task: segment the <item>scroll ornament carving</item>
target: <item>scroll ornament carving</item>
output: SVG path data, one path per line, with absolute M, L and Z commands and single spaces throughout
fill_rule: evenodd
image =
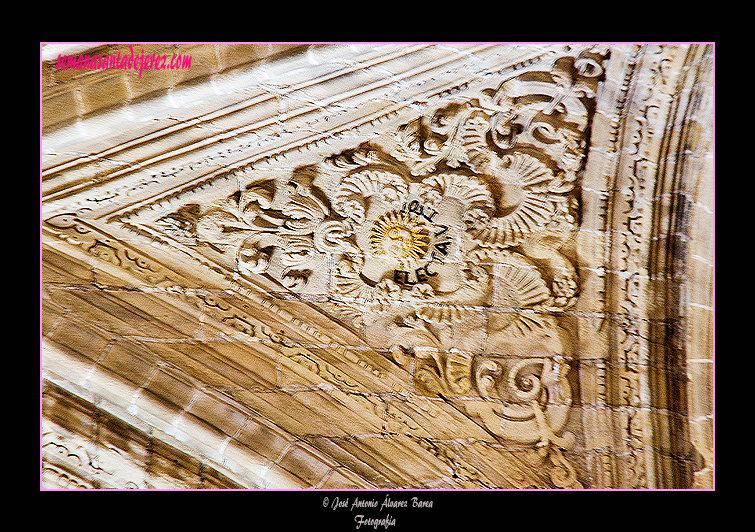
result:
M 44 425 L 42 434 L 41 445 L 43 464 L 43 476 L 51 485 L 68 489 L 114 488 L 127 489 L 154 488 L 150 483 L 144 480 L 141 468 L 135 467 L 121 451 L 108 444 L 98 443 L 94 454 L 85 447 L 87 442 L 75 435 L 62 435 L 50 426 Z
M 195 222 L 195 232 L 201 241 L 221 246 L 234 254 L 237 271 L 243 275 L 267 272 L 275 252 L 282 268 L 278 280 L 289 289 L 297 290 L 306 285 L 314 270 L 326 268 L 326 254 L 350 249 L 346 239 L 354 230 L 342 221 L 330 218 L 331 210 L 327 201 L 302 178 L 295 176 L 279 189 L 273 180 L 256 183 L 222 203 L 213 206 L 198 216 Z
M 65 213 L 53 216 L 45 220 L 43 227 L 63 240 L 82 249 L 105 262 L 129 271 L 145 281 L 156 286 L 170 286 L 176 283 L 176 276 L 170 271 L 155 261 L 142 255 L 104 232 L 95 226 L 79 218 L 74 214 Z
M 591 103 L 602 68 L 600 51 L 584 48 L 557 58 L 544 68 L 532 67 L 496 86 L 463 95 L 399 127 L 391 134 L 327 158 L 315 166 L 293 171 L 286 182 L 258 179 L 223 202 L 191 216 L 192 235 L 233 255 L 238 275 L 266 274 L 295 292 L 311 290 L 316 272 L 329 272 L 325 284 L 331 308 L 363 330 L 367 342 L 387 349 L 400 366 L 414 360 L 415 389 L 420 393 L 464 398 L 465 407 L 494 433 L 521 443 L 553 444 L 565 448 L 573 444 L 573 436 L 563 433 L 571 401 L 568 373 L 571 341 L 559 322 L 559 315 L 573 306 L 580 291 L 576 269 L 563 250 L 578 227 L 578 204 L 574 190 L 582 164 Z M 480 309 L 489 309 L 487 320 L 479 320 Z

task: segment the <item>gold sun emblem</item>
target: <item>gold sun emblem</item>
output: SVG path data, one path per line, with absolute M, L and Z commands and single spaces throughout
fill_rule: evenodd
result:
M 386 255 L 401 260 L 419 260 L 425 255 L 429 247 L 430 242 L 427 230 L 423 226 L 418 219 L 407 213 L 400 211 L 390 211 L 379 217 L 374 223 L 370 231 L 370 243 L 372 252 L 376 255 Z

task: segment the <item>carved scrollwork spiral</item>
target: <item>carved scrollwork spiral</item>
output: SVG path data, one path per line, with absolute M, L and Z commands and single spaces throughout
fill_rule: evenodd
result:
M 570 387 L 565 378 L 569 368 L 560 357 L 540 357 L 517 359 L 483 357 L 475 363 L 473 373 L 475 386 L 479 394 L 488 401 L 471 401 L 466 405 L 469 411 L 480 416 L 490 430 L 522 443 L 552 442 L 564 447 L 569 447 L 573 444 L 572 435 L 558 436 L 566 422 L 571 401 Z

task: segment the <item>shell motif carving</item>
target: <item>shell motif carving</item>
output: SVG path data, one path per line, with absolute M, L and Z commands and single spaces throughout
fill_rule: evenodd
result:
M 239 275 L 266 275 L 292 290 L 325 294 L 337 316 L 360 328 L 366 341 L 389 352 L 398 364 L 413 364 L 416 392 L 431 395 L 464 397 L 467 410 L 499 436 L 527 444 L 543 442 L 567 447 L 572 439 L 563 433 L 572 399 L 568 382 L 570 343 L 559 323 L 559 313 L 573 305 L 580 291 L 576 269 L 564 251 L 578 224 L 578 204 L 575 191 L 589 118 L 589 103 L 602 70 L 600 55 L 587 48 L 555 59 L 547 68 L 533 67 L 502 82 L 436 108 L 375 140 L 327 158 L 303 172 L 293 171 L 287 183 L 258 180 L 220 204 L 210 206 L 177 225 L 193 228 L 193 237 L 231 256 Z M 489 319 L 478 319 L 484 308 Z

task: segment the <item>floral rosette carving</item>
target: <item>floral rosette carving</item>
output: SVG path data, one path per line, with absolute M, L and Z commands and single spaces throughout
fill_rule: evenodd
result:
M 379 168 L 359 168 L 341 180 L 334 194 L 336 210 L 354 226 L 356 249 L 340 256 L 335 269 L 334 284 L 343 301 L 342 306 L 350 307 L 362 321 L 367 338 L 378 338 L 387 331 L 395 345 L 410 349 L 417 345 L 428 345 L 445 349 L 454 343 L 454 327 L 467 317 L 469 307 L 489 304 L 492 278 L 490 269 L 468 260 L 463 234 L 474 210 L 492 210 L 492 197 L 486 186 L 472 176 L 460 174 L 435 174 L 420 183 L 401 173 L 401 169 L 384 166 Z

